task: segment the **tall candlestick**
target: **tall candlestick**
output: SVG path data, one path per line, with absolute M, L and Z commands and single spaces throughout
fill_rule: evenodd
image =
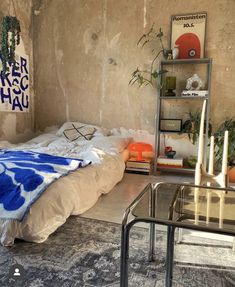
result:
M 228 156 L 228 131 L 225 131 L 224 138 L 224 145 L 223 152 L 222 167 L 222 174 L 227 174 L 227 164 L 228 158 L 227 160 Z
M 209 167 L 208 172 L 209 174 L 213 174 L 214 172 L 214 136 L 211 136 L 210 143 L 210 150 L 209 163 Z
M 203 139 L 204 135 L 204 128 L 205 114 L 206 104 L 206 100 L 204 100 L 201 116 L 200 128 L 199 137 L 198 155 L 198 163 L 201 164 L 202 164 L 203 155 L 203 151 L 204 137 Z

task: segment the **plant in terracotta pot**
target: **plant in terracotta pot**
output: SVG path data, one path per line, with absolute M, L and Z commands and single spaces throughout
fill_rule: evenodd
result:
M 224 134 L 226 130 L 227 130 L 229 134 L 228 147 L 228 153 L 229 179 L 230 182 L 235 182 L 235 119 L 228 119 L 221 123 L 221 124 L 215 134 L 214 133 L 215 139 L 215 154 L 216 160 L 219 165 L 221 165 L 222 161 L 223 152 L 224 138 Z

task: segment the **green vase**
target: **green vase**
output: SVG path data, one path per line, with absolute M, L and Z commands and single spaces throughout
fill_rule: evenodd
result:
M 175 92 L 173 91 L 176 87 L 176 77 L 170 76 L 168 77 L 166 77 L 165 83 L 166 81 L 165 87 L 166 91 L 165 92 L 165 96 L 176 96 Z

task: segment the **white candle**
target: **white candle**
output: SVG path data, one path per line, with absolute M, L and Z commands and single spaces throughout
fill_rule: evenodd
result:
M 203 154 L 204 135 L 204 126 L 205 116 L 206 104 L 206 100 L 204 100 L 201 116 L 200 128 L 199 137 L 198 155 L 198 163 L 201 164 L 202 164 Z
M 224 138 L 223 156 L 222 163 L 222 174 L 227 174 L 227 164 L 228 158 L 227 160 L 228 156 L 228 131 L 225 131 Z
M 209 168 L 208 170 L 209 174 L 213 174 L 214 172 L 214 136 L 211 136 L 210 143 L 210 149 L 209 164 Z

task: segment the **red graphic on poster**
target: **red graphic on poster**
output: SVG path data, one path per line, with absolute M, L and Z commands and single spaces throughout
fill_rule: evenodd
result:
M 179 46 L 179 59 L 196 58 L 200 58 L 200 54 L 201 48 L 200 40 L 196 34 L 192 33 L 186 33 L 182 35 L 176 40 L 175 44 Z

